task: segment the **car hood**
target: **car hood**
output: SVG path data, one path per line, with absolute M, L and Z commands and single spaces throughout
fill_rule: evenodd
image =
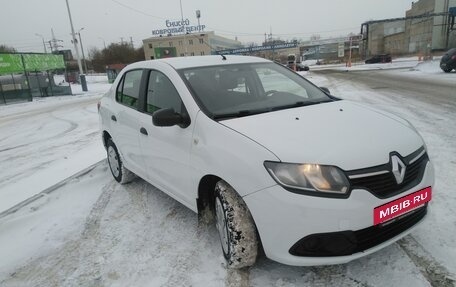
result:
M 221 121 L 220 123 L 248 137 L 272 152 L 283 162 L 302 163 L 314 163 L 337 166 L 345 170 L 351 170 L 375 166 L 389 162 L 390 153 L 394 151 L 405 157 L 424 145 L 420 135 L 405 121 L 396 116 L 359 105 L 345 100 L 307 106 Z

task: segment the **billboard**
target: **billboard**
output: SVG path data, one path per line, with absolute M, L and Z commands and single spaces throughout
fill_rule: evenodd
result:
M 65 69 L 65 64 L 62 55 L 44 54 L 0 54 L 0 74 L 5 74 L 22 72 L 27 71 L 43 71 L 59 69 Z
M 154 48 L 155 55 L 155 59 L 165 58 L 176 57 L 177 55 L 176 48 L 174 47 L 160 47 L 158 48 Z
M 19 72 L 24 71 L 23 66 L 21 58 L 21 56 L 17 54 L 0 54 L 0 74 L 5 74 Z

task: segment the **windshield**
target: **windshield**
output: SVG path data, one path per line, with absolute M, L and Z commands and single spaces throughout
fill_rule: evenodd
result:
M 332 99 L 318 88 L 297 74 L 275 63 L 254 63 L 250 64 L 236 64 L 184 69 L 180 71 L 181 75 L 187 82 L 197 100 L 214 119 L 222 119 L 245 116 L 261 113 L 331 101 Z

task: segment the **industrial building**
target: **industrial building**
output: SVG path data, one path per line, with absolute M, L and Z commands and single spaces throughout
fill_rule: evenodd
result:
M 456 46 L 456 26 L 455 22 L 456 10 L 456 0 L 420 0 L 416 2 L 412 2 L 411 8 L 405 13 L 405 17 L 401 18 L 370 21 L 362 24 L 363 45 L 364 49 L 364 56 L 367 57 L 371 55 L 387 53 L 395 55 L 420 53 L 419 54 L 429 54 L 433 51 L 443 51 Z

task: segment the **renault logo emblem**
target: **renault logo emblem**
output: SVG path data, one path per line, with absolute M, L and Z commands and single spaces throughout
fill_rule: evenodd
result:
M 394 155 L 391 157 L 392 167 L 392 172 L 396 180 L 397 184 L 401 184 L 403 182 L 405 174 L 406 168 L 405 164 L 402 161 L 398 156 Z

